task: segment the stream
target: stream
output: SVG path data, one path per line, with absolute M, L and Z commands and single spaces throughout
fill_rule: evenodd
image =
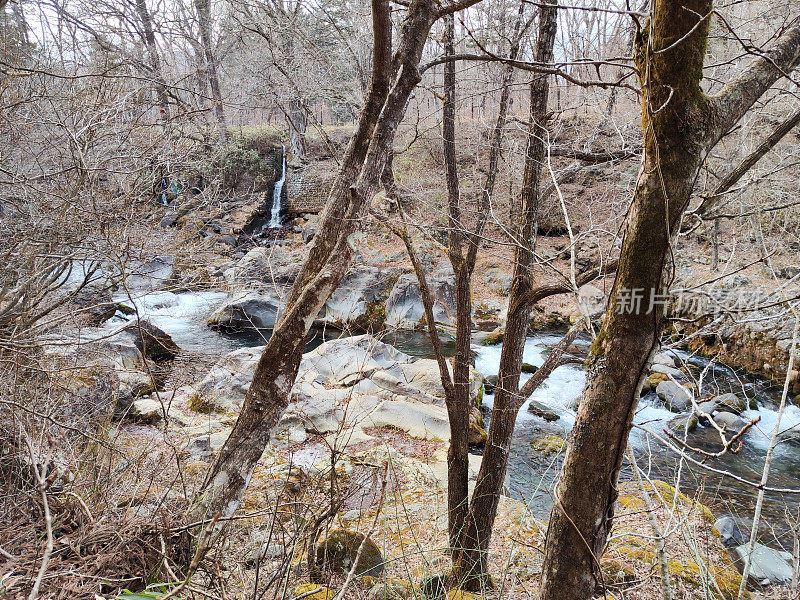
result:
M 559 420 L 546 422 L 528 412 L 526 403 L 520 411 L 511 448 L 507 478 L 507 494 L 526 503 L 534 515 L 546 519 L 552 506 L 551 488 L 560 467 L 562 454 L 545 455 L 532 449 L 531 443 L 548 434 L 567 436 L 575 421 L 574 403 L 581 396 L 586 376 L 582 365 L 568 365 L 557 368 L 531 398 L 559 412 Z M 655 436 L 664 437 L 663 429 L 674 415 L 664 407 L 657 395 L 651 392 L 642 398 L 637 409 L 630 438 L 639 465 L 650 477 L 674 484 L 679 478 L 681 491 L 689 495 L 698 494 L 700 500 L 711 507 L 715 515 L 730 514 L 739 521 L 742 531 L 748 531 L 756 499 L 756 489 L 735 479 L 682 460 L 676 452 L 664 446 Z M 718 393 L 733 392 L 757 403 L 758 410 L 749 410 L 742 415 L 749 419 L 760 417 L 760 421 L 745 434 L 740 451 L 712 459 L 708 465 L 751 481 L 760 480 L 770 436 L 776 421 L 781 390 L 757 378 L 682 351 L 674 351 L 675 355 L 688 364 L 696 378 L 704 368 L 703 388 Z M 189 352 L 220 355 L 240 348 L 264 345 L 265 337 L 258 334 L 228 335 L 206 327 L 208 316 L 226 297 L 225 292 L 153 292 L 132 300 L 140 314 L 171 335 L 177 344 Z M 790 550 L 792 545 L 789 523 L 797 520 L 800 509 L 800 494 L 768 494 L 765 500 L 759 533 L 762 543 Z M 781 488 L 800 488 L 800 444 L 793 442 L 779 444 L 774 452 L 769 486 Z M 419 332 L 387 332 L 381 339 L 411 356 L 432 357 L 430 344 L 426 335 Z M 560 332 L 534 332 L 526 342 L 523 360 L 537 366 L 543 363 L 547 350 L 562 337 Z M 501 346 L 474 346 L 476 369 L 488 376 L 498 374 Z M 720 445 L 715 429 L 700 427 L 686 438 L 690 445 L 712 452 L 719 451 Z M 783 416 L 781 429 L 800 435 L 800 408 L 790 404 Z M 308 350 L 326 340 L 342 336 L 338 330 L 314 331 L 309 335 Z M 621 477 L 626 481 L 633 476 L 626 460 Z M 493 395 L 485 394 L 483 403 L 491 408 Z M 576 345 L 587 347 L 590 341 L 584 337 Z M 445 350 L 452 353 L 452 343 L 445 342 Z M 129 305 L 130 299 L 118 298 Z M 523 381 L 531 376 L 523 374 Z

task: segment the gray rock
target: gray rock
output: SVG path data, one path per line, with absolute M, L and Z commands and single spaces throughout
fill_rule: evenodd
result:
M 578 289 L 578 303 L 581 309 L 581 314 L 588 315 L 590 319 L 595 320 L 603 315 L 608 304 L 608 294 L 592 284 L 587 284 Z
M 425 314 L 416 275 L 412 273 L 408 273 L 399 277 L 392 289 L 386 302 L 386 326 L 401 329 L 419 329 L 425 327 Z M 428 282 L 434 304 L 433 309 L 435 322 L 448 327 L 453 327 L 455 322 L 455 283 L 452 268 L 448 265 L 438 267 L 428 278 Z
M 786 584 L 792 581 L 792 568 L 790 562 L 778 551 L 758 543 L 754 546 L 750 561 L 750 575 L 749 582 L 762 586 Z M 745 544 L 729 548 L 730 557 L 739 571 L 743 572 L 744 564 L 749 546 Z
M 671 430 L 677 434 L 681 434 L 694 431 L 697 427 L 698 423 L 698 417 L 693 413 L 683 413 L 673 418 L 669 421 L 668 426 Z
M 504 273 L 494 268 L 490 268 L 484 273 L 483 278 L 485 284 L 495 292 L 506 297 L 509 294 L 513 278 L 512 274 Z
M 253 291 L 231 298 L 219 307 L 209 320 L 209 326 L 225 331 L 236 332 L 255 330 L 273 329 L 279 314 L 283 307 L 278 298 L 270 293 Z
M 528 412 L 529 412 L 549 422 L 557 421 L 561 416 L 558 412 L 542 403 L 535 400 L 531 400 L 528 406 Z
M 79 313 L 87 317 L 90 326 L 96 326 L 101 324 L 114 316 L 117 310 L 117 304 L 113 302 L 110 290 L 108 286 L 105 282 L 91 282 L 75 293 L 72 298 L 72 302 L 79 307 Z
M 383 326 L 385 318 L 385 303 L 392 287 L 402 272 L 401 268 L 383 269 L 372 266 L 356 266 L 350 270 L 341 284 L 326 302 L 322 322 L 340 327 L 352 326 L 360 329 Z
M 264 349 L 264 346 L 245 348 L 229 353 L 213 366 L 209 372 L 197 386 L 189 402 L 190 408 L 199 412 L 238 410 L 243 403 L 247 391 L 252 381 L 256 366 Z
M 175 274 L 175 269 L 174 258 L 166 256 L 156 256 L 151 259 L 131 266 L 128 270 L 126 283 L 128 290 L 153 290 L 165 287 L 174 280 Z
M 246 561 L 247 565 L 253 565 L 258 561 L 262 561 L 266 559 L 275 559 L 283 557 L 286 551 L 285 547 L 281 544 L 274 543 L 274 533 L 271 540 L 269 530 L 265 529 L 253 529 L 250 534 L 248 545 L 250 548 Z
M 309 243 L 313 238 L 316 233 L 318 220 L 319 219 L 315 218 L 308 221 L 308 222 L 301 226 L 301 232 L 304 243 Z
M 714 403 L 715 410 L 724 411 L 739 415 L 747 409 L 747 403 L 735 394 L 731 393 L 727 393 L 716 396 L 710 400 Z
M 666 352 L 660 352 L 654 356 L 653 360 L 653 364 L 657 364 L 664 365 L 670 367 L 676 367 L 676 362 L 674 356 Z
M 156 388 L 154 378 L 146 373 L 139 371 L 118 371 L 120 386 L 125 386 L 132 397 L 140 397 L 152 393 Z
M 651 372 L 660 373 L 671 376 L 679 381 L 687 379 L 685 373 L 679 369 L 669 366 L 655 363 L 650 368 Z
M 142 423 L 151 424 L 160 420 L 163 416 L 163 408 L 161 403 L 156 400 L 148 398 L 141 398 L 133 401 L 132 407 L 127 416 L 131 420 Z
M 383 573 L 385 565 L 380 549 L 370 537 L 365 539 L 364 534 L 342 529 L 331 531 L 326 539 L 318 544 L 315 554 L 315 564 L 320 571 L 347 573 L 355 566 L 355 575 L 379 577 Z M 360 556 L 358 556 L 358 549 L 364 544 Z
M 734 433 L 739 431 L 747 425 L 747 421 L 733 413 L 725 411 L 721 411 L 716 413 L 713 417 L 714 422 L 721 427 L 725 427 L 728 432 Z
M 668 409 L 674 412 L 687 412 L 691 407 L 691 392 L 683 386 L 671 381 L 663 381 L 658 384 L 656 388 L 656 392 Z
M 179 214 L 175 212 L 168 212 L 161 220 L 159 225 L 163 228 L 169 228 L 175 226 L 179 218 Z
M 123 326 L 118 331 L 123 332 L 132 336 L 133 342 L 145 358 L 158 362 L 174 359 L 180 351 L 179 347 L 174 341 L 169 334 L 165 332 L 147 320 L 140 320 L 131 322 Z
M 489 375 L 484 380 L 484 388 L 486 394 L 494 394 L 498 381 L 498 375 Z
M 780 269 L 776 271 L 776 277 L 784 279 L 792 279 L 800 275 L 800 266 L 794 265 L 790 265 Z
M 730 515 L 726 515 L 719 518 L 714 524 L 714 526 L 720 534 L 721 540 L 724 546 L 729 547 L 738 546 L 744 544 L 745 540 L 744 536 L 738 527 L 735 520 Z
M 708 400 L 703 402 L 698 405 L 698 412 L 697 412 L 700 424 L 704 426 L 708 426 L 709 422 L 708 418 L 701 415 L 705 414 L 706 415 L 713 416 L 716 408 L 716 404 L 712 400 Z
M 284 293 L 294 282 L 301 267 L 303 257 L 301 253 L 290 251 L 278 246 L 267 247 L 260 247 L 252 249 L 231 268 L 225 272 L 225 280 L 232 285 L 243 285 L 256 286 L 272 292 Z

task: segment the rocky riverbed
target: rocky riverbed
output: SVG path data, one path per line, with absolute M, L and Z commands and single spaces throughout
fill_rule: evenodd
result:
M 166 435 L 190 462 L 206 463 L 223 444 L 233 426 L 262 349 L 300 265 L 298 256 L 281 248 L 255 248 L 219 273 L 226 283 L 224 290 L 180 291 L 169 259 L 158 258 L 146 263 L 127 280 L 126 294 L 112 298 L 117 314 L 97 327 L 87 327 L 48 339 L 48 354 L 74 372 L 66 381 L 83 402 L 128 423 L 129 431 L 142 436 Z M 415 280 L 398 257 L 379 255 L 355 265 L 317 320 L 287 410 L 277 428 L 266 461 L 277 468 L 287 460 L 308 474 L 322 472 L 330 461 L 331 447 L 355 456 L 384 445 L 387 432 L 396 432 L 393 445 L 406 449 L 393 458 L 400 473 L 413 485 L 442 490 L 446 481 L 446 452 L 449 428 L 437 366 L 421 331 L 422 306 Z M 684 492 L 697 493 L 717 510 L 733 513 L 733 525 L 743 528 L 751 512 L 754 491 L 734 477 L 758 480 L 770 430 L 776 421 L 776 391 L 767 383 L 681 349 L 657 354 L 644 386 L 630 442 L 653 478 L 680 483 Z M 545 519 L 552 504 L 550 492 L 585 380 L 581 365 L 558 368 L 521 411 L 512 448 L 506 492 L 511 503 Z M 472 476 L 476 475 L 493 397 L 491 386 L 499 360 L 503 307 L 482 304 L 478 321 L 487 332 L 475 332 L 471 393 L 475 406 L 470 423 L 470 440 L 477 452 L 470 459 Z M 794 467 L 800 454 L 793 439 L 800 424 L 800 409 L 790 406 L 783 418 L 783 442 L 777 451 L 772 486 L 795 487 L 797 478 Z M 715 472 L 678 458 L 674 447 L 688 446 L 712 452 L 719 449 L 719 429 L 732 432 L 753 421 L 738 453 L 728 453 L 714 462 Z M 443 265 L 428 265 L 442 334 L 446 337 L 454 315 L 452 272 Z M 793 501 L 769 495 L 761 537 L 774 547 L 786 543 L 784 508 L 797 509 Z M 526 345 L 524 360 L 535 367 L 561 336 L 556 332 L 534 333 Z M 196 378 L 182 382 L 170 372 L 179 361 L 204 363 Z M 780 580 L 784 558 L 765 548 L 760 554 Z M 734 559 L 743 540 L 733 534 L 726 540 Z M 578 356 L 585 352 L 589 340 L 580 340 L 572 350 Z M 371 328 L 373 335 L 344 333 Z

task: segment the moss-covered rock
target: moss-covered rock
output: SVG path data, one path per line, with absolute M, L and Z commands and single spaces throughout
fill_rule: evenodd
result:
M 364 580 L 375 580 L 371 586 L 368 595 L 369 600 L 406 600 L 413 595 L 413 588 L 409 582 L 398 578 L 388 578 L 381 580 L 371 577 L 365 577 Z
M 467 591 L 456 589 L 448 591 L 446 598 L 448 600 L 481 600 L 483 596 Z
M 294 599 L 302 596 L 306 600 L 331 600 L 334 594 L 329 588 L 315 583 L 305 583 L 296 587 L 292 593 L 291 598 Z
M 662 373 L 652 373 L 647 377 L 646 381 L 650 388 L 654 389 L 661 383 L 669 380 L 669 378 L 666 374 Z
M 425 576 L 420 582 L 419 589 L 421 596 L 429 600 L 437 600 L 444 597 L 447 593 L 446 586 L 447 575 L 439 573 Z
M 632 567 L 621 561 L 616 559 L 610 559 L 604 558 L 600 563 L 603 577 L 603 581 L 606 585 L 621 586 L 630 583 L 636 579 L 635 573 Z
M 487 439 L 487 433 L 485 430 L 485 423 L 483 415 L 478 408 L 472 406 L 469 416 L 469 443 L 473 445 L 480 445 L 485 443 Z
M 384 569 L 384 561 L 380 549 L 369 537 L 364 541 L 364 534 L 343 529 L 331 531 L 326 539 L 318 544 L 315 554 L 316 567 L 321 572 L 335 572 L 348 573 L 353 566 L 360 546 L 363 541 L 364 546 L 355 571 L 355 576 L 380 576 Z
M 504 330 L 498 329 L 491 332 L 486 335 L 480 343 L 487 346 L 496 345 L 502 343 L 504 336 Z
M 566 439 L 551 433 L 540 439 L 532 441 L 530 445 L 533 450 L 545 454 L 555 454 L 559 453 L 565 449 L 567 444 Z

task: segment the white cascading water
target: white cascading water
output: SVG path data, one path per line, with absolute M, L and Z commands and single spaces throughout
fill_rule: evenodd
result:
M 282 154 L 282 171 L 280 179 L 275 182 L 273 193 L 273 202 L 271 212 L 271 217 L 268 226 L 270 228 L 277 228 L 281 227 L 281 209 L 282 191 L 284 186 L 286 174 L 286 162 L 285 147 L 283 147 Z

